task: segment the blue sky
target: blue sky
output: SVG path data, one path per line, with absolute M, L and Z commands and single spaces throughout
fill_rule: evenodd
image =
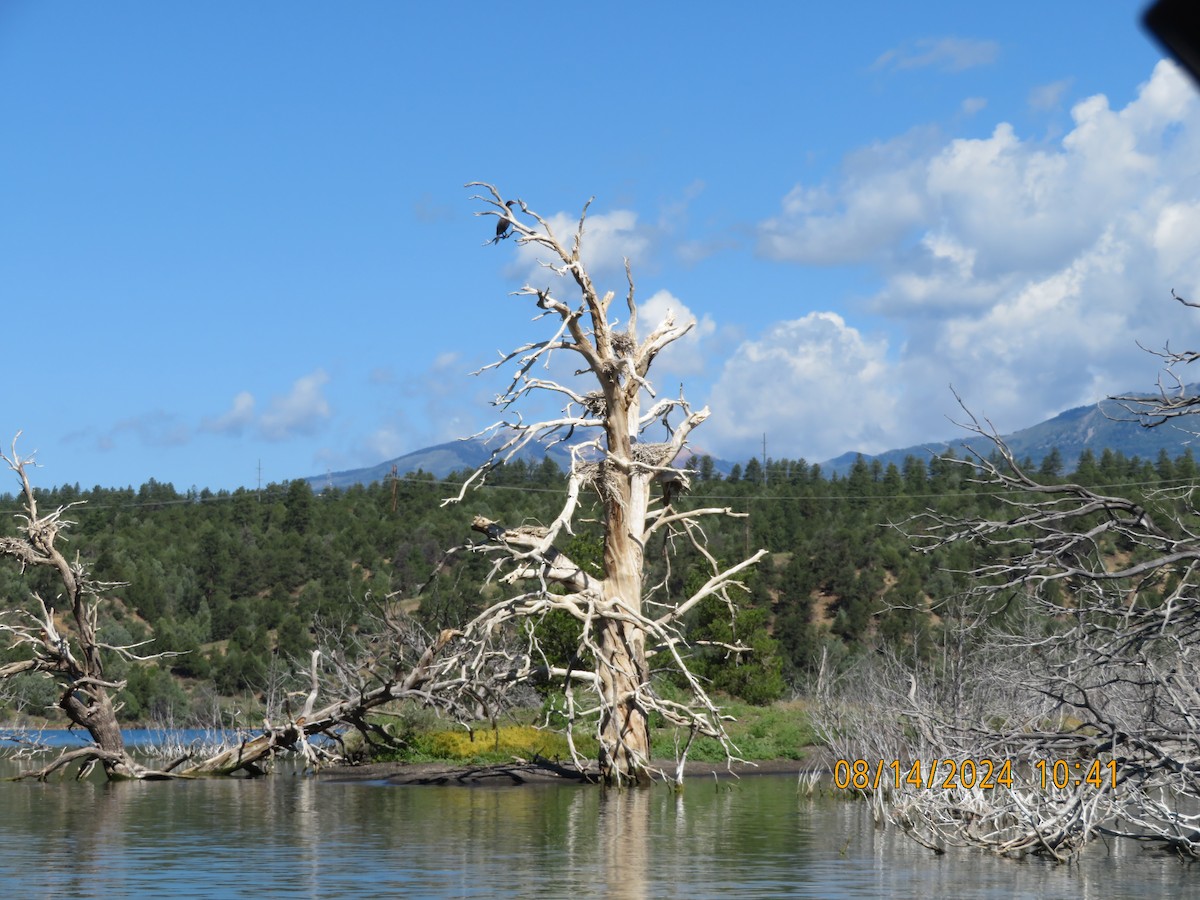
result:
M 233 488 L 297 477 L 372 464 L 485 427 L 502 377 L 467 374 L 540 332 L 530 307 L 507 295 L 539 271 L 512 243 L 482 247 L 492 223 L 474 217 L 466 181 L 488 180 L 547 216 L 572 218 L 595 195 L 585 253 L 600 283 L 623 291 L 620 257 L 629 256 L 642 300 L 698 321 L 694 333 L 658 361 L 656 384 L 714 410 L 694 439 L 701 449 L 735 461 L 759 452 L 819 461 L 849 450 L 876 451 L 954 435 L 952 384 L 974 411 L 1008 431 L 1114 392 L 1152 385 L 1158 366 L 1139 347 L 1194 343 L 1200 321 L 1170 299 L 1170 290 L 1200 296 L 1200 96 L 1139 28 L 1137 2 L 629 4 L 112 2 L 92 5 L 6 0 L 0 4 L 0 269 L 6 335 L 0 432 L 39 454 L 39 482 L 137 486 L 151 477 L 185 487 Z

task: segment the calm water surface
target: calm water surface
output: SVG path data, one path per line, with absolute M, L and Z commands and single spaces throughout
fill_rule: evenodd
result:
M 687 897 L 743 896 L 936 898 L 1177 897 L 1190 895 L 1200 879 L 1200 869 L 1128 846 L 1110 854 L 1099 846 L 1079 867 L 1001 860 L 967 850 L 936 857 L 894 832 L 874 830 L 865 804 L 803 798 L 793 777 L 753 776 L 731 784 L 691 781 L 680 796 L 663 787 L 625 793 L 578 786 L 450 788 L 338 782 L 278 775 L 255 781 L 214 780 L 184 783 L 0 783 L 0 882 L 5 897 L 522 897 Z

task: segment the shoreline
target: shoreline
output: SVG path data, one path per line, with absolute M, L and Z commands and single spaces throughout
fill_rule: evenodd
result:
M 330 782 L 378 782 L 401 786 L 494 787 L 546 784 L 592 784 L 598 782 L 598 771 L 592 768 L 582 770 L 550 760 L 536 759 L 532 761 L 515 760 L 511 763 L 492 763 L 469 765 L 440 762 L 411 763 L 399 762 L 371 763 L 358 766 L 331 767 L 317 771 L 317 777 Z M 689 760 L 684 769 L 685 779 L 737 779 L 759 775 L 790 775 L 799 778 L 803 773 L 828 770 L 828 764 L 820 751 L 805 759 L 783 759 L 737 762 L 730 764 Z M 666 776 L 654 778 L 654 782 L 669 783 L 673 781 L 676 763 L 668 760 L 655 760 L 651 767 Z

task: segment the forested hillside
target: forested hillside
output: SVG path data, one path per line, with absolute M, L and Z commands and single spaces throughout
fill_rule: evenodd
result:
M 353 630 L 375 600 L 391 597 L 432 629 L 459 624 L 502 588 L 485 584 L 489 562 L 467 551 L 445 558 L 446 550 L 471 543 L 470 519 L 478 514 L 510 526 L 547 522 L 561 505 L 565 479 L 553 462 L 504 466 L 461 505 L 440 505 L 459 484 L 419 474 L 317 495 L 305 481 L 230 492 L 186 491 L 152 481 L 135 490 L 65 486 L 38 491 L 42 508 L 71 504 L 70 549 L 90 560 L 98 579 L 117 583 L 102 634 L 113 645 L 152 639 L 151 649 L 180 651 L 181 655 L 111 674 L 128 678 L 123 715 L 128 720 L 204 720 L 223 698 L 264 693 L 281 670 L 304 668 L 319 627 Z M 717 690 L 762 703 L 803 687 L 823 647 L 835 661 L 886 643 L 919 657 L 937 646 L 939 618 L 929 607 L 961 587 L 955 574 L 973 567 L 968 544 L 955 545 L 948 556 L 915 554 L 900 531 L 888 526 L 929 508 L 955 514 L 996 508 L 1002 499 L 964 477 L 965 467 L 910 457 L 900 466 L 859 460 L 845 477 L 830 478 L 802 460 L 751 460 L 722 478 L 706 458 L 697 459 L 691 492 L 675 503 L 681 506 L 727 506 L 748 516 L 719 523 L 708 548 L 723 561 L 738 560 L 761 546 L 771 554 L 750 577 L 734 635 L 721 609 L 703 604 L 693 612 L 692 635 L 712 642 L 695 667 Z M 1072 478 L 1089 485 L 1126 486 L 1135 494 L 1197 477 L 1191 453 L 1148 461 L 1108 451 L 1098 457 L 1085 452 Z M 646 548 L 652 578 L 679 592 L 695 587 L 687 540 L 677 539 L 678 556 L 668 571 L 662 544 Z M 55 697 L 49 681 L 28 680 L 4 703 L 7 716 L 39 714 Z M 49 581 L 7 565 L 0 569 L 0 592 L 15 601 L 33 587 L 51 602 L 55 591 Z M 598 533 L 578 532 L 562 550 L 584 567 L 599 557 Z M 12 534 L 19 500 L 0 496 L 0 529 Z M 750 658 L 729 659 L 719 647 L 734 637 L 756 649 Z M 1043 478 L 1061 477 L 1057 453 L 1035 466 Z M 547 634 L 572 624 L 551 619 L 541 623 Z

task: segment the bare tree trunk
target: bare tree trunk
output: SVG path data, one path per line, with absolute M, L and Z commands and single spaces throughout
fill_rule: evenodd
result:
M 97 748 L 102 752 L 101 763 L 108 779 L 115 780 L 139 777 L 138 768 L 128 760 L 115 709 L 107 692 L 102 689 L 97 691 L 90 709 L 70 695 L 65 696 L 60 704 L 72 722 L 87 729 Z
M 640 781 L 645 778 L 651 755 L 647 713 L 639 698 L 649 680 L 644 659 L 644 636 L 630 624 L 619 620 L 604 619 L 599 626 L 600 634 L 597 643 L 600 653 L 598 669 L 604 708 L 600 724 L 600 765 L 602 777 L 611 781 Z
M 611 494 L 605 498 L 606 518 L 604 553 L 604 601 L 613 614 L 600 620 L 597 637 L 598 669 L 604 711 L 600 724 L 600 769 L 606 781 L 644 781 L 651 754 L 647 712 L 640 697 L 649 683 L 644 631 L 621 613 L 641 615 L 644 558 L 642 542 L 635 536 L 634 523 L 640 536 L 648 509 L 648 476 L 632 471 L 611 485 Z M 624 409 L 624 398 L 617 394 L 609 406 L 608 435 L 610 454 L 630 460 L 632 444 L 627 431 L 628 414 Z

